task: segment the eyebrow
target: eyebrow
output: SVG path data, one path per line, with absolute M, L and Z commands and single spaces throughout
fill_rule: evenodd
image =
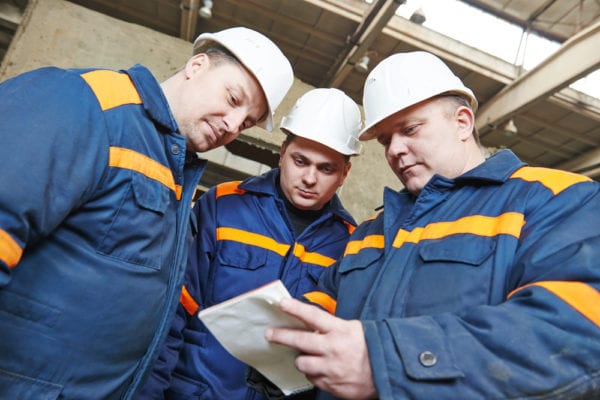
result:
M 301 153 L 297 151 L 295 151 L 291 153 L 291 155 L 302 159 L 308 161 L 312 164 L 314 164 L 321 168 L 325 166 L 330 166 L 336 168 L 340 167 L 339 163 L 335 161 L 333 161 L 319 162 L 321 163 L 315 162 L 307 157 Z

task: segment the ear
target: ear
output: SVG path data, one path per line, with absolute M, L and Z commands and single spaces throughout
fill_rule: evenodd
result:
M 207 69 L 210 67 L 210 59 L 206 53 L 200 53 L 191 57 L 187 62 L 185 66 L 185 75 L 186 79 L 191 79 L 194 75 Z
M 342 186 L 351 168 L 352 164 L 349 160 L 344 166 L 344 170 L 340 180 L 339 186 Z
M 280 154 L 278 164 L 278 165 L 281 169 L 282 160 L 284 156 L 287 147 L 287 143 L 285 140 L 280 147 Z
M 465 141 L 470 137 L 472 137 L 474 125 L 474 116 L 473 112 L 470 108 L 463 106 L 457 108 L 455 114 L 458 131 L 459 138 L 461 141 Z

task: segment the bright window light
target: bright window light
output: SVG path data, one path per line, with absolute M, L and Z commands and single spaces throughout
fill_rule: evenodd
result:
M 408 0 L 397 9 L 397 15 L 408 19 L 416 9 L 421 8 L 427 17 L 423 25 L 428 28 L 511 63 L 518 65 L 522 65 L 524 69 L 530 70 L 556 51 L 560 47 L 560 43 L 549 40 L 538 35 L 532 34 L 523 35 L 523 31 L 520 27 L 471 6 L 459 0 Z M 586 94 L 600 99 L 600 70 L 572 84 L 571 87 Z

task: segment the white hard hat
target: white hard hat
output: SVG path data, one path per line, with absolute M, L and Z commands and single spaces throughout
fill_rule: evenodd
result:
M 474 112 L 477 108 L 477 101 L 472 91 L 464 85 L 460 79 L 454 75 L 447 65 L 433 54 L 421 51 L 398 53 L 388 57 L 378 64 L 367 77 L 364 87 L 363 104 L 365 115 L 365 127 L 360 135 L 360 140 L 368 140 L 375 137 L 374 126 L 386 118 L 404 109 L 435 96 L 443 94 L 457 94 L 469 100 Z
M 288 60 L 278 47 L 268 38 L 259 32 L 243 27 L 234 27 L 213 33 L 204 33 L 198 36 L 194 43 L 194 55 L 202 52 L 210 40 L 224 47 L 234 55 L 254 76 L 258 81 L 265 95 L 268 105 L 268 114 L 266 119 L 257 125 L 271 131 L 273 127 L 273 114 L 292 85 L 294 77 L 292 68 Z
M 291 133 L 320 143 L 344 155 L 355 155 L 360 152 L 362 145 L 357 138 L 362 126 L 362 120 L 360 110 L 356 103 L 341 90 L 333 88 L 317 88 L 307 92 L 298 99 L 289 113 L 282 118 L 280 128 L 286 133 Z

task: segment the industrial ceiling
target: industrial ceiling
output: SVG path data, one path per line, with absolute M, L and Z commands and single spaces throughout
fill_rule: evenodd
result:
M 201 32 L 210 32 L 233 26 L 246 26 L 264 33 L 278 44 L 291 61 L 297 78 L 315 87 L 339 87 L 361 104 L 363 84 L 367 74 L 358 69 L 361 57 L 366 55 L 370 57 L 369 69 L 391 53 L 420 49 L 430 51 L 445 60 L 453 70 L 475 93 L 480 103 L 477 122 L 483 144 L 488 147 L 508 147 L 531 165 L 567 169 L 600 179 L 600 100 L 572 89 L 567 85 L 600 68 L 600 0 L 462 0 L 467 3 L 562 44 L 558 51 L 535 68 L 528 71 L 397 15 L 395 10 L 404 6 L 405 0 L 374 0 L 367 2 L 360 0 L 212 0 L 211 18 L 202 18 L 198 13 L 207 0 L 69 0 L 75 3 L 108 15 L 191 41 Z M 27 0 L 0 0 L 0 57 L 4 53 L 19 22 L 19 16 L 27 5 Z M 468 20 L 453 15 L 457 24 L 470 24 Z

